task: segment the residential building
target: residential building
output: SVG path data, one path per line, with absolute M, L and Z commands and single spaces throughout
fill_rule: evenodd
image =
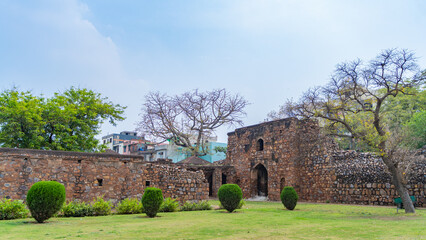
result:
M 145 142 L 144 138 L 140 136 L 139 135 L 138 137 L 136 132 L 128 131 L 123 131 L 118 134 L 114 133 L 115 134 L 110 134 L 103 137 L 102 138 L 102 143 L 106 145 L 107 149 L 110 149 L 118 153 L 123 154 L 128 154 L 129 150 L 129 145 L 131 144 Z
M 137 136 L 137 132 L 124 131 L 117 134 L 112 134 L 102 137 L 102 143 L 106 145 L 108 150 L 109 149 L 120 154 L 129 155 L 142 155 L 146 161 L 155 161 L 158 159 L 170 159 L 176 163 L 190 157 L 190 153 L 185 148 L 178 146 L 172 142 L 166 141 L 158 144 L 145 140 L 144 137 Z M 222 147 L 226 147 L 227 143 L 222 143 L 216 142 L 218 137 L 211 137 L 207 139 L 206 144 L 208 151 L 206 155 L 199 157 L 211 163 L 217 161 L 222 160 L 226 158 L 226 154 L 221 152 L 217 153 L 213 149 L 218 146 Z M 191 140 L 195 141 L 195 137 Z

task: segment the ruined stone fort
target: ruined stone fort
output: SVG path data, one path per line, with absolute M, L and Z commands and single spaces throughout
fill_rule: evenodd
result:
M 241 188 L 245 198 L 264 196 L 271 200 L 279 200 L 280 191 L 285 186 L 293 186 L 298 193 L 300 201 L 380 205 L 391 205 L 397 194 L 381 158 L 373 154 L 339 150 L 320 136 L 320 129 L 315 122 L 288 118 L 240 128 L 228 134 L 228 149 L 227 158 L 219 163 L 211 164 L 176 164 L 166 160 L 151 162 L 146 161 L 140 156 L 99 153 L 89 153 L 20 149 L 0 148 L 0 198 L 25 199 L 27 191 L 33 183 L 42 180 L 57 180 L 65 185 L 68 200 L 77 199 L 89 201 L 98 196 L 115 201 L 131 197 L 141 197 L 146 187 L 150 186 L 162 189 L 164 196 L 174 198 L 180 201 L 204 200 L 215 196 L 220 186 L 226 183 L 237 183 Z M 423 153 L 415 165 L 407 183 L 409 193 L 417 198 L 417 206 L 423 207 L 425 203 L 425 163 Z

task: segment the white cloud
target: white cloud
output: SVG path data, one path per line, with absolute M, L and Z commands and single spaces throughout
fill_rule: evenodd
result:
M 100 79 L 102 83 L 117 81 L 126 77 L 122 67 L 118 49 L 114 42 L 107 36 L 103 36 L 90 21 L 83 16 L 90 13 L 87 6 L 74 0 L 64 1 L 42 1 L 32 6 L 20 5 L 16 2 L 10 2 L 10 12 L 1 12 L 10 24 L 0 25 L 0 29 L 3 28 L 3 32 L 9 47 L 7 54 L 12 56 L 8 68 L 0 68 L 0 75 L 7 74 L 9 79 L 24 87 L 36 82 L 35 88 L 43 87 L 48 93 L 53 84 L 57 86 L 53 91 L 75 84 L 85 83 L 88 87 L 96 86 Z
M 8 45 L 5 54 L 0 59 L 0 63 L 5 62 L 6 64 L 0 67 L 0 79 L 7 79 L 0 82 L 0 89 L 5 89 L 15 85 L 23 89 L 33 90 L 36 95 L 42 93 L 48 96 L 55 92 L 64 90 L 72 86 L 86 87 L 100 93 L 109 98 L 112 102 L 127 106 L 126 114 L 129 119 L 119 124 L 117 129 L 105 123 L 102 128 L 104 132 L 119 131 L 125 129 L 133 130 L 141 100 L 141 95 L 146 90 L 147 84 L 142 80 L 130 77 L 123 66 L 119 48 L 109 36 L 103 35 L 87 17 L 91 14 L 89 7 L 75 0 L 67 0 L 61 1 L 49 0 L 30 4 L 22 4 L 12 1 L 0 4 L 0 7 L 5 7 L 0 12 L 3 18 L 7 20 L 8 24 L 0 23 L 0 31 L 3 32 L 0 44 Z

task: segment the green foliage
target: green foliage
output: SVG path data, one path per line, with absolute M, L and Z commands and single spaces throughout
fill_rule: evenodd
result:
M 142 198 L 142 204 L 147 215 L 148 216 L 152 218 L 156 216 L 158 212 L 163 201 L 163 197 L 161 189 L 156 188 L 152 187 L 147 187 Z
M 426 145 L 426 110 L 423 110 L 423 111 L 415 113 L 411 119 L 407 122 L 406 126 L 408 129 L 408 133 L 410 137 L 409 136 L 408 143 L 410 144 L 416 148 L 420 148 Z
M 426 110 L 426 91 L 420 87 L 404 89 L 405 94 L 399 94 L 395 96 L 391 96 L 387 98 L 384 104 L 383 108 L 383 112 L 385 115 L 387 125 L 391 128 L 397 128 L 409 122 L 412 117 L 417 113 Z
M 242 199 L 242 192 L 240 187 L 236 184 L 224 184 L 219 188 L 218 193 L 218 197 L 220 202 L 225 209 L 229 212 L 233 212 L 239 205 Z
M 187 201 L 180 207 L 181 211 L 194 211 L 211 210 L 212 208 L 212 207 L 208 201 L 192 202 Z
M 111 213 L 111 207 L 114 205 L 109 201 L 105 201 L 103 198 L 103 196 L 99 196 L 92 202 L 91 207 L 93 212 L 93 216 L 103 216 L 110 215 Z
M 116 208 L 118 214 L 138 214 L 144 212 L 142 203 L 137 199 L 133 198 L 128 198 L 123 200 L 119 203 L 118 204 Z
M 100 94 L 84 88 L 76 88 L 72 87 L 62 93 L 55 93 L 52 98 L 46 98 L 33 96 L 30 92 L 20 92 L 15 88 L 11 90 L 7 90 L 0 93 L 0 146 L 7 147 L 59 150 L 89 152 L 102 150 L 104 146 L 98 146 L 99 142 L 95 137 L 100 131 L 100 125 L 106 120 L 115 125 L 116 121 L 120 121 L 124 119 L 122 116 L 125 108 L 119 105 L 115 105 L 104 98 Z
M 285 186 L 281 193 L 280 197 L 283 204 L 288 210 L 294 210 L 294 209 L 296 206 L 298 198 L 298 194 L 296 192 L 293 187 L 287 186 L 286 188 Z
M 418 117 L 422 112 L 426 111 L 426 91 L 420 87 L 404 88 L 404 94 L 400 93 L 395 96 L 390 95 L 382 104 L 382 108 L 380 112 L 383 120 L 382 124 L 388 132 L 386 136 L 382 137 L 379 136 L 373 125 L 374 119 L 373 113 L 369 112 L 361 112 L 356 114 L 352 113 L 345 113 L 346 121 L 357 134 L 364 136 L 363 139 L 336 138 L 337 142 L 342 149 L 352 149 L 360 151 L 378 151 L 377 147 L 378 143 L 386 139 L 393 134 L 403 132 L 409 131 L 403 144 L 416 148 L 422 147 L 424 142 L 424 134 L 421 122 L 413 125 L 420 127 L 406 128 L 403 126 L 408 126 L 410 122 L 419 121 L 413 117 Z M 333 128 L 329 128 L 327 133 L 334 132 L 348 134 L 348 131 L 342 126 L 333 124 Z M 331 121 L 323 121 L 327 126 L 331 126 Z M 377 91 L 381 93 L 387 90 L 383 88 Z M 375 102 L 372 102 L 374 107 Z
M 188 201 L 184 203 L 180 208 L 181 211 L 195 211 L 196 209 L 196 203 L 194 202 L 190 202 Z
M 226 154 L 227 152 L 227 147 L 217 146 L 212 149 L 217 153 L 221 152 L 222 153 Z
M 31 213 L 32 217 L 36 219 L 40 224 L 51 217 L 60 210 L 63 205 L 66 197 L 65 188 L 62 184 L 55 181 L 39 181 L 41 182 L 34 183 L 30 189 L 27 194 L 27 205 Z
M 78 217 L 93 216 L 93 210 L 90 204 L 76 200 L 72 201 L 67 204 L 64 203 L 64 204 L 61 210 L 58 214 L 58 216 L 63 217 Z
M 29 212 L 22 200 L 1 199 L 0 200 L 0 220 L 8 220 L 13 219 L 24 218 L 28 217 Z
M 20 92 L 15 88 L 4 91 L 0 93 L 0 146 L 4 147 L 33 148 L 37 149 L 43 147 L 43 126 L 46 124 L 42 117 L 44 110 L 44 99 L 33 96 L 30 92 Z
M 238 205 L 236 209 L 242 209 L 242 207 L 246 205 L 246 202 L 243 198 Z M 224 209 L 223 205 L 220 203 L 219 204 L 219 209 Z
M 159 212 L 174 212 L 178 211 L 179 207 L 179 203 L 176 200 L 169 197 L 170 198 L 165 198 L 163 202 L 160 207 Z

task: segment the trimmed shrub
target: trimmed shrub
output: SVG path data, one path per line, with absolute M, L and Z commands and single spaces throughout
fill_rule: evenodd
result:
M 0 220 L 8 220 L 13 219 L 24 218 L 28 217 L 29 212 L 22 200 L 1 199 L 0 200 Z
M 142 198 L 142 204 L 147 215 L 148 216 L 152 218 L 156 216 L 159 209 L 163 201 L 163 197 L 161 189 L 156 188 L 152 187 L 147 187 Z
M 219 189 L 217 194 L 220 202 L 225 209 L 229 212 L 233 212 L 239 205 L 242 199 L 242 192 L 240 187 L 236 184 L 223 184 Z
M 118 214 L 138 214 L 143 212 L 143 208 L 142 204 L 138 199 L 132 198 L 130 199 L 128 198 L 123 200 L 119 203 L 118 204 L 116 208 Z
M 41 223 L 50 218 L 61 209 L 65 200 L 66 196 L 65 187 L 61 183 L 54 181 L 39 181 L 41 182 L 34 183 L 30 189 L 27 194 L 27 205 L 30 211 L 32 216 L 37 222 Z
M 296 192 L 293 187 L 287 186 L 286 188 L 285 186 L 281 193 L 280 197 L 283 204 L 288 210 L 293 210 L 295 207 L 297 203 L 298 198 L 298 194 Z
M 242 199 L 236 209 L 242 209 L 243 206 L 247 204 L 246 203 L 244 199 Z M 219 209 L 224 209 L 224 208 L 220 202 L 219 205 Z
M 186 202 L 181 206 L 181 211 L 194 211 L 207 210 L 211 210 L 212 208 L 209 202 L 207 201 L 201 201 L 197 203 L 198 202 L 188 202 L 190 201 Z
M 100 196 L 96 198 L 91 205 L 92 210 L 93 212 L 93 216 L 103 216 L 110 215 L 111 213 L 111 207 L 114 205 L 109 201 L 105 201 L 103 198 L 103 196 Z
M 179 207 L 179 203 L 176 200 L 169 197 L 169 198 L 164 199 L 164 200 L 160 207 L 159 212 L 174 212 L 178 211 Z
M 93 211 L 92 207 L 88 204 L 84 202 L 80 202 L 79 200 L 74 200 L 74 201 L 67 203 L 69 204 L 64 204 L 61 210 L 58 214 L 59 217 L 78 217 L 93 216 Z

